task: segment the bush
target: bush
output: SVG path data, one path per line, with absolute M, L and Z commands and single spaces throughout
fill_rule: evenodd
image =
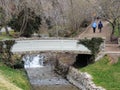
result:
M 1 48 L 0 60 L 4 62 L 6 65 L 11 66 L 12 66 L 13 61 L 12 58 L 12 52 L 11 51 L 13 44 L 14 46 L 15 40 L 7 40 L 5 41 L 0 41 L 0 50 Z
M 86 46 L 90 51 L 91 49 L 92 57 L 91 62 L 89 63 L 94 63 L 95 62 L 95 58 L 100 49 L 100 46 L 103 41 L 103 39 L 101 38 L 93 38 L 91 39 L 87 39 L 79 40 L 78 44 L 82 44 Z

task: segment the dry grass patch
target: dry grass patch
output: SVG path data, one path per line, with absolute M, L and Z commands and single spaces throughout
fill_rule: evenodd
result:
M 17 86 L 12 83 L 2 75 L 1 74 L 0 72 L 0 90 L 23 90 L 17 87 Z

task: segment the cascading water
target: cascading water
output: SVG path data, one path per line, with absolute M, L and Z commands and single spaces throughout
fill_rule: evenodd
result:
M 43 67 L 44 66 L 43 62 L 44 63 L 45 56 L 43 55 L 27 55 L 23 57 L 24 64 L 24 68 L 34 68 Z
M 50 55 L 47 56 L 46 54 L 40 54 L 36 55 L 27 55 L 23 56 L 24 66 L 24 67 L 27 72 L 27 74 L 29 78 L 29 80 L 33 88 L 32 90 L 62 90 L 60 89 L 65 90 L 78 90 L 77 88 L 72 85 L 66 80 L 60 76 L 55 73 L 54 70 L 55 67 L 54 66 L 55 63 L 52 63 L 53 59 L 51 62 L 47 62 L 48 57 L 47 59 L 47 57 Z

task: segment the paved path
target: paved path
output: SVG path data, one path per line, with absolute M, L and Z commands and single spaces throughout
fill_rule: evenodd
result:
M 80 34 L 78 38 L 81 39 L 86 38 L 99 37 L 104 37 L 106 39 L 105 46 L 105 52 L 108 53 L 120 53 L 120 46 L 119 48 L 118 44 L 110 44 L 110 36 L 112 29 L 110 27 L 108 22 L 104 21 L 103 22 L 103 26 L 104 26 L 101 33 L 100 34 L 98 29 L 96 29 L 96 33 L 93 33 L 93 31 L 91 27 L 91 25 L 87 27 L 85 31 L 84 32 Z
M 87 27 L 85 31 L 78 36 L 79 39 L 87 38 L 96 37 L 102 37 L 106 38 L 106 42 L 109 43 L 110 39 L 110 36 L 111 30 L 109 26 L 108 22 L 104 21 L 103 24 L 104 27 L 103 28 L 101 33 L 100 34 L 98 29 L 96 29 L 96 33 L 93 33 L 93 28 L 92 30 L 91 25 Z
M 79 52 L 90 53 L 90 51 L 84 46 L 80 44 L 78 46 L 77 42 L 79 41 L 75 40 L 25 40 L 21 41 L 17 41 L 15 45 L 13 46 L 12 51 L 13 52 L 19 52 L 34 51 L 75 51 Z
M 103 54 L 108 54 L 116 59 L 116 58 L 120 57 L 120 46 L 117 45 L 119 44 L 111 44 L 110 39 L 110 35 L 112 30 L 108 22 L 104 21 L 103 22 L 103 26 L 104 26 L 101 33 L 100 34 L 98 29 L 97 28 L 96 33 L 93 33 L 93 31 L 91 27 L 91 25 L 87 27 L 85 31 L 78 36 L 79 39 L 82 39 L 86 37 L 86 38 L 99 37 L 105 37 L 106 39 L 105 45 L 105 49 L 104 52 L 101 53 L 100 57 L 103 55 L 101 54 L 105 55 Z

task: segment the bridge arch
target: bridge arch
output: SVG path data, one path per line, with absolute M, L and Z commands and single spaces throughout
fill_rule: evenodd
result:
M 92 55 L 88 54 L 77 54 L 76 56 L 76 60 L 74 64 L 72 65 L 77 68 L 81 67 L 85 67 L 86 66 L 90 63 Z

